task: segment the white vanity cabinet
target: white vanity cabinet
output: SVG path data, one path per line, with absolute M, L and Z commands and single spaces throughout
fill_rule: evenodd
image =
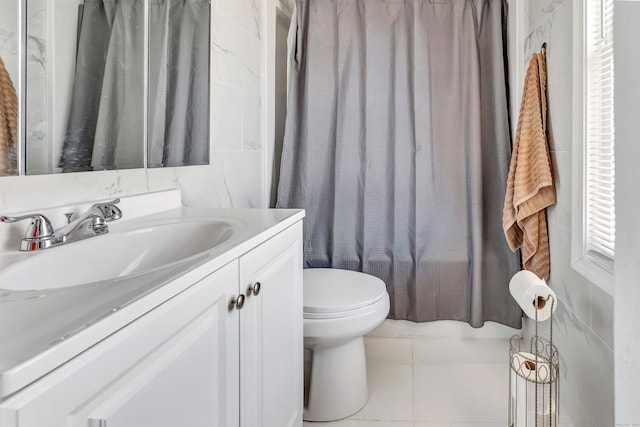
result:
M 299 222 L 295 227 L 283 232 L 279 237 L 270 240 L 240 258 L 240 278 L 241 288 L 247 296 L 240 317 L 241 426 L 246 427 L 300 427 L 302 423 L 303 395 L 303 340 L 302 261 L 302 226 Z M 248 287 L 254 287 L 260 282 L 260 289 L 258 295 L 248 291 Z
M 297 222 L 234 260 L 43 377 L 0 403 L 0 427 L 282 427 L 302 425 L 303 367 L 301 222 Z M 260 282 L 258 295 L 247 295 L 247 289 Z M 244 304 L 230 304 L 241 294 L 245 295 Z

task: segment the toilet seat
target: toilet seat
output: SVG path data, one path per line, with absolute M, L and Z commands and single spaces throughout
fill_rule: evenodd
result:
M 353 316 L 375 309 L 376 304 L 385 303 L 387 294 L 384 282 L 376 277 L 352 271 L 335 269 L 314 269 L 304 270 L 304 289 L 303 296 L 304 303 L 303 314 L 305 319 L 332 319 Z

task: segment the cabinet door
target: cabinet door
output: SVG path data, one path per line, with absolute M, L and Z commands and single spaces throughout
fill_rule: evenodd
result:
M 241 426 L 246 427 L 299 427 L 302 423 L 303 393 L 303 329 L 302 306 L 302 223 L 299 222 L 240 258 L 240 290 L 248 295 L 247 288 L 260 282 L 260 291 L 258 295 L 247 296 L 245 306 L 240 314 L 241 382 Z
M 0 404 L 0 420 L 12 420 L 1 427 L 174 427 L 178 426 L 201 427 L 224 427 L 239 426 L 239 381 L 238 342 L 239 310 L 229 310 L 229 300 L 237 294 L 238 264 L 233 262 L 160 306 L 95 346 Z

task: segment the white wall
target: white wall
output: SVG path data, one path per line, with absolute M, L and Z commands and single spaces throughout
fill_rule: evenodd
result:
M 138 170 L 109 171 L 21 177 L 0 177 L 0 214 L 37 209 L 41 206 L 53 206 L 166 189 L 181 188 L 184 204 L 211 207 L 251 207 L 264 205 L 263 98 L 263 0 L 213 0 L 212 5 L 211 78 L 212 95 L 211 164 L 207 166 Z
M 550 145 L 557 191 L 557 204 L 548 210 L 548 218 L 551 253 L 551 275 L 549 283 L 560 299 L 554 322 L 554 341 L 561 355 L 561 379 L 560 400 L 576 427 L 602 427 L 614 424 L 614 402 L 613 311 L 613 298 L 572 269 L 571 260 L 572 162 L 573 158 L 572 141 L 572 57 L 573 53 L 572 36 L 573 9 L 571 0 L 530 0 L 524 7 L 528 16 L 529 30 L 523 44 L 525 68 L 533 52 L 539 52 L 543 42 L 547 42 L 548 98 L 548 120 Z
M 638 185 L 640 181 L 640 82 L 640 51 L 637 44 L 640 39 L 640 1 L 619 1 L 615 2 L 614 52 L 615 72 L 616 181 L 616 244 L 615 277 L 615 423 L 620 426 L 640 426 L 640 252 L 640 189 Z

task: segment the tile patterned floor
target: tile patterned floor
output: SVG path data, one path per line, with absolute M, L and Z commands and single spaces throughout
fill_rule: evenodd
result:
M 329 423 L 304 422 L 304 427 L 502 427 L 507 426 L 508 364 L 508 338 L 433 337 L 408 334 L 398 337 L 390 337 L 387 326 L 386 337 L 375 333 L 365 338 L 369 384 L 369 400 L 362 410 L 348 419 Z M 561 411 L 559 427 L 572 427 L 565 413 Z

